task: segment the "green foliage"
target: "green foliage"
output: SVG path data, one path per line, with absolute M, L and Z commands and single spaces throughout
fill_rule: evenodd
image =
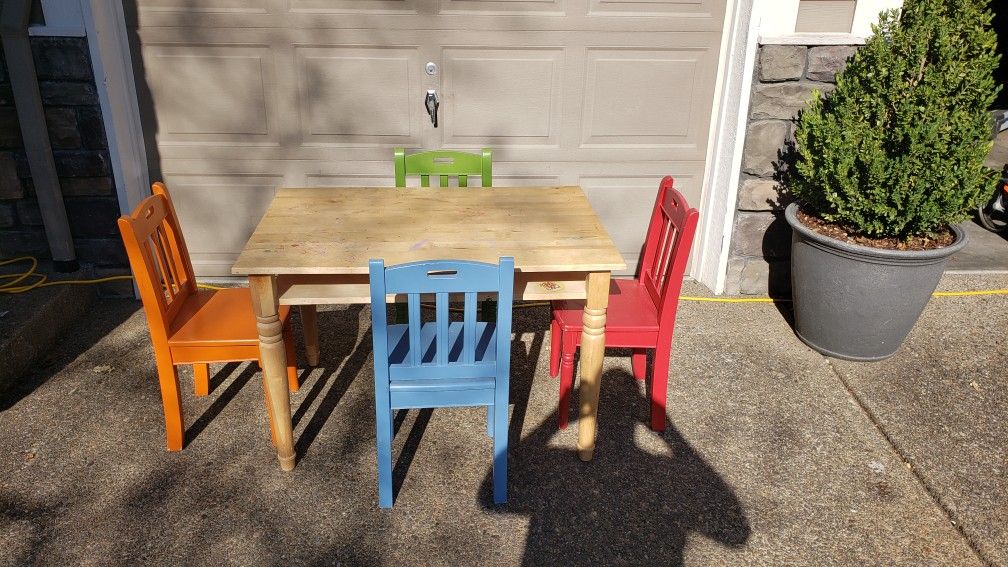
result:
M 988 110 L 999 88 L 991 76 L 997 65 L 996 35 L 990 28 L 991 15 L 987 0 L 905 0 L 902 12 L 884 12 L 872 36 L 838 77 L 836 91 L 824 98 L 817 92 L 799 119 L 796 134 L 797 158 L 790 185 L 793 193 L 811 211 L 854 232 L 876 237 L 901 237 L 932 234 L 950 224 L 968 219 L 980 195 L 992 188 L 996 174 L 982 165 L 991 147 L 991 121 Z

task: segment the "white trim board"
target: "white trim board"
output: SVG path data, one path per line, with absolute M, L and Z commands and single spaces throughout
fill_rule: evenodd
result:
M 756 0 L 734 0 L 726 8 L 726 20 L 714 115 L 711 125 L 711 136 L 706 160 L 700 232 L 698 254 L 690 275 L 717 294 L 724 293 L 727 268 L 738 190 L 757 43 L 758 17 L 755 6 Z
M 902 6 L 903 0 L 857 0 L 851 26 L 850 33 L 795 33 L 800 2 L 805 0 L 756 0 L 759 13 L 769 15 L 765 18 L 761 18 L 758 24 L 761 44 L 810 45 L 862 45 L 872 32 L 871 26 L 877 22 L 879 13 L 889 9 L 897 9 Z
M 97 91 L 105 128 L 113 175 L 121 212 L 125 214 L 133 210 L 141 200 L 150 194 L 150 185 L 145 148 L 124 14 L 121 2 L 114 0 L 80 0 L 80 6 L 87 35 Z

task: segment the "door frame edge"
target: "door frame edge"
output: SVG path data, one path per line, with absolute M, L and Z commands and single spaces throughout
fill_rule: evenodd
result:
M 724 294 L 739 183 L 757 46 L 759 22 L 758 0 L 730 0 L 726 7 L 717 77 L 702 187 L 700 236 L 694 251 L 697 261 L 693 263 L 690 275 L 718 295 Z

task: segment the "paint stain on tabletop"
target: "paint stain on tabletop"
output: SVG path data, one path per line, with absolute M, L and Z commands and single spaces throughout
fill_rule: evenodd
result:
M 420 249 L 430 244 L 430 240 L 429 239 L 425 239 L 415 243 L 415 244 L 410 247 L 411 252 L 412 251 Z

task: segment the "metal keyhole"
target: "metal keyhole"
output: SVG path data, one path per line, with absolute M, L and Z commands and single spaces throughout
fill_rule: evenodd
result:
M 427 75 L 431 76 L 435 76 L 438 68 L 436 63 L 432 62 L 428 62 L 425 66 L 425 70 Z

